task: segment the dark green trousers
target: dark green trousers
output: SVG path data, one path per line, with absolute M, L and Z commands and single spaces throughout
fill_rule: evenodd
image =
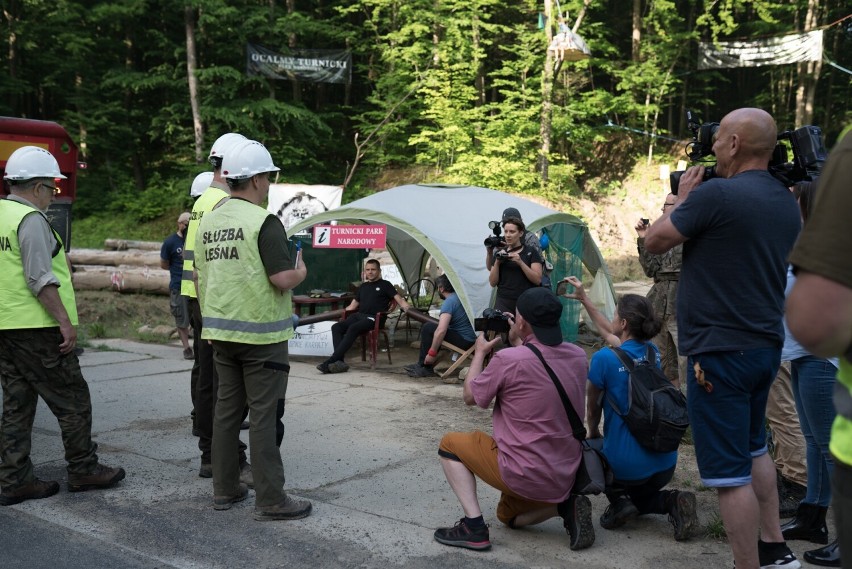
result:
M 43 399 L 58 421 L 64 446 L 68 473 L 84 475 L 90 473 L 98 463 L 97 446 L 91 439 L 92 409 L 89 388 L 82 374 L 77 356 L 73 354 L 62 355 L 58 348 L 62 340 L 58 327 L 38 329 L 0 330 L 0 385 L 3 391 L 3 414 L 0 423 L 0 486 L 11 489 L 30 483 L 34 480 L 33 466 L 30 459 L 32 430 L 39 396 Z

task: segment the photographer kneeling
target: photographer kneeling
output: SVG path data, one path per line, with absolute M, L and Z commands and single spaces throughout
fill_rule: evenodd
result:
M 537 287 L 541 284 L 542 276 L 543 260 L 540 252 L 525 244 L 525 225 L 519 218 L 508 217 L 502 223 L 506 248 L 494 250 L 491 266 L 489 268 L 489 284 L 493 287 L 497 287 L 497 293 L 494 308 L 502 312 L 514 312 L 516 303 L 521 293 L 533 287 Z
M 559 379 L 579 418 L 584 416 L 584 387 L 587 363 L 584 351 L 575 345 L 563 342 L 560 327 L 562 305 L 551 289 L 536 287 L 521 293 L 509 335 L 513 346 L 496 352 L 483 372 L 484 361 L 500 338 L 487 341 L 483 334 L 477 338 L 475 352 L 463 389 L 464 403 L 486 408 L 494 401 L 493 438 L 482 431 L 448 433 L 440 440 L 439 455 L 443 470 L 464 511 L 464 517 L 453 527 L 439 528 L 433 536 L 442 544 L 477 550 L 489 549 L 491 545 L 476 493 L 476 476 L 501 492 L 497 518 L 512 529 L 539 523 L 559 515 L 570 538 L 570 549 L 584 549 L 594 544 L 594 530 L 591 518 L 591 503 L 587 497 L 572 494 L 576 473 L 581 461 L 581 445 L 574 437 L 566 412 L 552 379 L 532 347 L 538 350 Z
M 673 479 L 678 457 L 677 451 L 665 452 L 654 452 L 642 446 L 626 424 L 622 416 L 613 407 L 613 402 L 624 412 L 629 406 L 628 384 L 630 375 L 625 364 L 611 348 L 605 347 L 591 357 L 587 390 L 588 439 L 601 438 L 599 429 L 602 410 L 605 417 L 603 451 L 613 470 L 615 481 L 606 492 L 609 505 L 599 520 L 604 529 L 616 529 L 639 515 L 650 514 L 667 514 L 674 528 L 674 538 L 679 541 L 689 538 L 698 528 L 695 495 L 690 492 L 675 490 L 661 490 Z M 574 276 L 563 280 L 575 288 L 575 292 L 562 295 L 581 302 L 606 342 L 615 348 L 619 348 L 636 364 L 650 355 L 649 346 L 654 355 L 654 366 L 660 368 L 660 356 L 657 348 L 650 340 L 658 334 L 662 326 L 647 298 L 634 294 L 626 294 L 618 301 L 612 322 L 608 321 L 587 297 L 581 282 Z

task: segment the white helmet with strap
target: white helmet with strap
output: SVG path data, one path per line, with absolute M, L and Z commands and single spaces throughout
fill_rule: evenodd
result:
M 221 167 L 221 161 L 231 147 L 246 140 L 246 137 L 238 133 L 231 132 L 220 136 L 212 145 L 208 159 L 213 166 L 217 168 Z
M 58 163 L 50 152 L 42 148 L 34 146 L 23 146 L 14 151 L 8 159 L 5 169 L 4 179 L 12 181 L 22 181 L 37 178 L 65 179 L 67 177 L 61 174 Z
M 213 172 L 208 171 L 198 174 L 195 178 L 192 183 L 190 191 L 190 197 L 200 197 L 211 184 L 213 180 Z
M 246 179 L 262 173 L 275 172 L 280 170 L 273 162 L 270 154 L 261 142 L 247 140 L 229 149 L 223 160 L 222 167 L 222 176 L 228 179 Z

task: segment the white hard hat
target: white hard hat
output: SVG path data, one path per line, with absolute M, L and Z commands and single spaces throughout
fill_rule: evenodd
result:
M 243 141 L 247 140 L 246 137 L 238 133 L 231 132 L 220 136 L 214 143 L 211 148 L 208 160 L 216 158 L 221 159 L 227 154 L 227 150 L 236 144 Z
M 246 179 L 258 174 L 279 171 L 278 167 L 274 165 L 270 154 L 263 144 L 257 141 L 247 140 L 229 149 L 223 160 L 221 173 L 223 177 L 230 179 Z
M 190 191 L 190 196 L 195 197 L 201 196 L 207 188 L 211 185 L 213 178 L 213 172 L 208 171 L 198 174 L 195 178 L 192 183 Z
M 61 174 L 57 161 L 50 152 L 42 148 L 34 146 L 25 146 L 19 148 L 12 153 L 7 162 L 5 170 L 4 179 L 13 181 L 22 180 L 28 180 L 34 178 L 44 178 L 63 179 L 67 177 Z

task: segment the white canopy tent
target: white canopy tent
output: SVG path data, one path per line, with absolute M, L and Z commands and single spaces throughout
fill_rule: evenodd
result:
M 581 263 L 595 276 L 603 275 L 606 280 L 606 290 L 614 297 L 614 292 L 605 263 L 584 222 L 577 217 L 550 209 L 523 198 L 486 188 L 465 186 L 414 184 L 402 186 L 379 192 L 336 209 L 314 215 L 292 226 L 288 233 L 292 235 L 309 227 L 334 221 L 350 224 L 383 224 L 387 226 L 387 247 L 408 286 L 421 278 L 428 258 L 432 256 L 450 279 L 471 321 L 490 305 L 494 290 L 488 283 L 488 273 L 485 268 L 486 250 L 482 242 L 490 233 L 488 221 L 499 220 L 504 209 L 511 207 L 518 209 L 529 231 L 546 230 L 551 242 L 562 244 L 563 248 L 581 253 Z

